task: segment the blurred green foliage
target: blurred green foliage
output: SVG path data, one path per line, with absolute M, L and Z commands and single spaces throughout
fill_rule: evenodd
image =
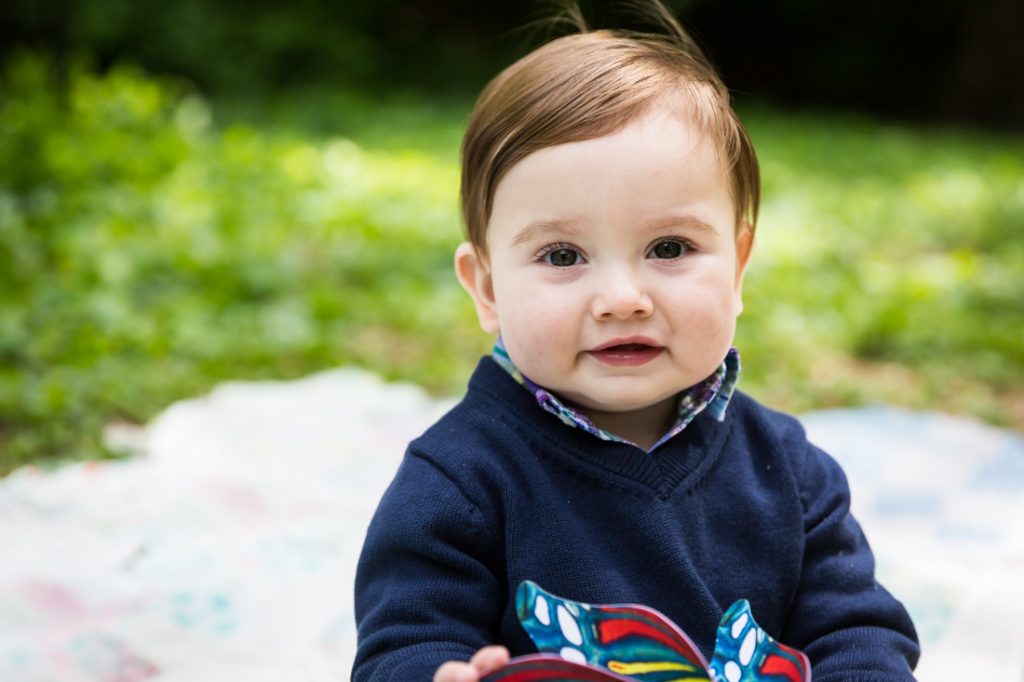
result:
M 342 363 L 357 363 L 391 378 L 412 380 L 440 393 L 458 392 L 488 341 L 476 326 L 471 306 L 451 274 L 451 253 L 459 240 L 457 146 L 470 101 L 372 100 L 349 93 L 314 93 L 262 109 L 210 104 L 181 83 L 117 66 L 101 76 L 79 64 L 58 79 L 47 60 L 26 54 L 10 61 L 0 81 L 0 471 L 51 458 L 106 456 L 99 434 L 112 421 L 143 422 L 174 400 L 204 392 L 219 380 L 262 377 L 290 378 Z M 913 131 L 860 120 L 755 110 L 745 112 L 763 163 L 766 198 L 740 328 L 745 388 L 772 404 L 791 409 L 880 401 L 975 414 L 994 421 L 1024 426 L 1024 238 L 1024 140 L 940 131 Z
M 740 338 L 755 382 L 792 409 L 883 401 L 916 407 L 974 414 L 995 422 L 1024 425 L 1024 139 L 938 130 L 913 130 L 854 119 L 752 112 L 746 117 L 761 159 L 765 198 L 758 245 L 746 290 L 747 307 Z

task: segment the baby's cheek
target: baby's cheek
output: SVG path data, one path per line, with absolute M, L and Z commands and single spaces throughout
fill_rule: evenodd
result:
M 559 371 L 576 353 L 576 329 L 572 320 L 565 316 L 553 314 L 543 309 L 538 309 L 531 314 L 519 318 L 516 323 L 516 337 L 513 344 L 524 365 L 531 367 L 535 375 L 546 374 Z M 508 349 L 513 352 L 511 345 Z
M 690 307 L 678 320 L 675 326 L 677 330 L 682 329 L 685 336 L 688 355 L 694 362 L 701 365 L 718 365 L 733 342 L 736 319 L 730 305 L 709 301 L 702 305 Z
M 534 352 L 547 356 L 573 349 L 576 336 L 574 332 L 575 326 L 570 319 L 563 315 L 538 313 L 530 318 L 527 324 L 522 325 L 524 329 L 523 336 L 524 342 L 528 344 Z

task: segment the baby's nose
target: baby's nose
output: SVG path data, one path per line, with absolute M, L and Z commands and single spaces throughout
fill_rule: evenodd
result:
M 628 319 L 632 317 L 648 317 L 653 311 L 653 302 L 650 296 L 645 290 L 638 278 L 631 275 L 622 275 L 610 278 L 601 285 L 593 300 L 592 311 L 595 318 L 600 320 L 613 319 Z

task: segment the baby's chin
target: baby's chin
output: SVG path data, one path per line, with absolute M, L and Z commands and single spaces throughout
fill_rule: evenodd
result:
M 585 413 L 612 414 L 622 417 L 634 413 L 640 414 L 650 411 L 655 411 L 667 409 L 674 409 L 679 392 L 684 389 L 680 389 L 661 396 L 633 396 L 621 393 L 612 396 L 572 395 L 566 395 L 562 396 L 564 400 L 574 407 Z

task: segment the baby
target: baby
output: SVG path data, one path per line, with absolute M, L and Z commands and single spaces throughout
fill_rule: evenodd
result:
M 488 85 L 474 108 L 463 143 L 462 202 L 468 240 L 455 251 L 455 274 L 474 302 L 482 329 L 497 336 L 493 354 L 480 360 L 463 401 L 412 443 L 369 528 L 358 568 L 355 601 L 360 640 L 352 680 L 471 682 L 535 647 L 516 619 L 516 585 L 528 578 L 561 597 L 590 603 L 640 603 L 656 608 L 680 626 L 708 657 L 719 620 L 730 603 L 745 597 L 760 625 L 775 639 L 807 653 L 817 681 L 910 680 L 919 652 L 914 628 L 904 608 L 875 581 L 873 554 L 850 511 L 846 477 L 832 458 L 808 442 L 799 423 L 735 390 L 741 362 L 733 341 L 760 200 L 756 153 L 715 71 L 670 14 L 652 0 L 665 34 L 587 30 L 549 42 L 509 67 Z

